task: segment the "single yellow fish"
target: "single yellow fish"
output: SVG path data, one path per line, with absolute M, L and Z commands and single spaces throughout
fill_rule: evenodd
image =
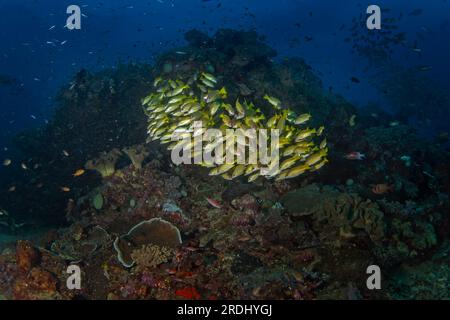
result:
M 281 102 L 280 100 L 274 97 L 272 97 L 266 94 L 263 98 L 268 101 L 271 105 L 278 109 L 280 108 Z
M 305 123 L 310 120 L 311 116 L 311 114 L 306 113 L 304 114 L 303 114 L 297 117 L 294 121 L 294 122 L 296 125 L 300 125 Z

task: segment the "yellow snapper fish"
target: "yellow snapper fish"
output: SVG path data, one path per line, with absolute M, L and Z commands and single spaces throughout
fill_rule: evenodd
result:
M 201 76 L 206 79 L 214 83 L 217 83 L 217 79 L 211 74 L 206 72 L 202 72 Z
M 250 176 L 248 179 L 248 181 L 249 183 L 254 181 L 260 176 L 260 172 L 256 172 L 258 173 L 255 173 L 251 175 Z
M 230 104 L 226 99 L 228 94 L 225 86 L 218 90 L 213 88 L 218 82 L 214 75 L 204 72 L 197 72 L 192 76 L 188 77 L 187 81 L 156 78 L 154 82 L 155 88 L 154 92 L 146 96 L 142 100 L 144 111 L 148 118 L 148 127 L 149 141 L 158 140 L 163 144 L 167 143 L 167 149 L 172 150 L 180 146 L 190 151 L 190 156 L 194 157 L 202 154 L 199 150 L 195 149 L 191 138 L 194 133 L 192 126 L 194 121 L 202 121 L 204 129 L 197 131 L 197 135 L 203 135 L 206 130 L 212 128 L 222 130 L 222 139 L 211 140 L 203 145 L 202 151 L 211 153 L 217 151 L 217 147 L 230 150 L 231 154 L 239 158 L 231 163 L 225 163 L 225 156 L 210 163 L 204 161 L 199 165 L 211 168 L 210 175 L 219 175 L 226 179 L 231 180 L 243 175 L 247 176 L 250 182 L 255 181 L 261 174 L 259 164 L 240 163 L 239 159 L 249 160 L 250 139 L 258 136 L 257 129 L 263 128 L 278 129 L 282 132 L 279 138 L 279 157 L 276 162 L 272 162 L 265 168 L 269 174 L 264 178 L 288 179 L 299 175 L 309 170 L 317 170 L 327 163 L 327 144 L 324 138 L 319 146 L 315 144 L 315 138 L 323 133 L 324 127 L 316 129 L 302 129 L 298 127 L 311 119 L 309 112 L 299 115 L 289 109 L 281 110 L 281 100 L 264 94 L 264 98 L 272 107 L 274 112 L 269 119 L 253 103 L 241 100 L 237 97 L 234 104 Z M 231 145 L 227 145 L 224 136 L 225 130 L 230 128 L 238 129 L 243 139 L 233 139 Z M 181 137 L 186 136 L 186 141 L 172 141 L 173 132 L 183 129 Z M 271 134 L 267 135 L 269 146 Z
M 263 98 L 266 100 L 273 106 L 277 109 L 280 109 L 281 107 L 281 101 L 278 99 L 274 97 L 272 97 L 266 94 Z
M 301 157 L 299 156 L 294 156 L 292 157 L 287 159 L 283 161 L 280 165 L 280 170 L 282 171 L 287 169 L 293 166 L 297 161 L 301 159 Z
M 246 166 L 242 164 L 238 164 L 240 165 L 237 165 L 233 171 L 232 175 L 231 176 L 232 180 L 233 179 L 237 177 L 240 176 L 245 173 Z
M 321 150 L 315 153 L 309 157 L 307 159 L 305 163 L 309 166 L 311 166 L 315 164 L 321 160 L 322 158 L 326 156 L 328 150 L 325 148 L 326 149 L 321 149 Z
M 235 164 L 233 163 L 225 163 L 213 169 L 209 172 L 209 175 L 213 176 L 216 175 L 220 175 L 226 172 L 235 166 Z
M 305 123 L 309 121 L 311 118 L 311 114 L 307 113 L 303 114 L 297 117 L 294 121 L 294 122 L 296 125 L 300 125 Z
M 302 174 L 311 168 L 308 165 L 304 164 L 299 166 L 298 166 L 291 169 L 286 173 L 285 178 L 285 179 L 289 179 L 294 178 Z
M 302 140 L 304 140 L 316 133 L 316 129 L 305 129 L 301 131 L 300 131 L 297 136 L 296 135 L 295 141 L 298 142 Z

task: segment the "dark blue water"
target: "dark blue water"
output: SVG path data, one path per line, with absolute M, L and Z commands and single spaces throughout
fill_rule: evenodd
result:
M 67 18 L 66 9 L 71 1 L 13 1 L 1 0 L 0 5 L 1 18 L 0 23 L 0 73 L 16 78 L 18 82 L 15 86 L 0 86 L 1 119 L 0 144 L 5 147 L 12 135 L 22 129 L 42 125 L 50 117 L 55 104 L 54 98 L 58 88 L 67 83 L 71 76 L 80 69 L 98 70 L 111 67 L 120 61 L 152 62 L 155 56 L 167 49 L 184 44 L 183 31 L 195 28 L 211 34 L 219 28 L 253 29 L 265 37 L 267 41 L 278 53 L 277 60 L 287 56 L 301 56 L 318 72 L 325 84 L 351 101 L 361 106 L 369 102 L 386 104 L 383 96 L 374 86 L 373 82 L 382 81 L 383 77 L 371 80 L 366 68 L 368 59 L 351 52 L 352 42 L 345 42 L 353 19 L 365 14 L 365 9 L 373 2 L 359 1 L 338 2 L 332 1 L 293 1 L 288 0 L 272 1 L 250 0 L 229 1 L 219 0 L 204 1 L 196 0 L 101 1 L 81 1 L 77 3 L 82 9 L 82 29 L 71 31 L 64 27 Z M 409 67 L 419 65 L 434 66 L 426 75 L 448 93 L 450 82 L 448 75 L 450 71 L 448 38 L 450 38 L 449 19 L 450 4 L 443 0 L 426 1 L 376 1 L 382 9 L 390 8 L 389 16 L 397 16 L 403 12 L 404 17 L 396 23 L 400 31 L 406 32 L 406 45 L 393 48 L 391 65 Z M 422 51 L 420 55 L 410 50 L 416 41 Z M 361 80 L 360 85 L 355 85 L 348 79 L 353 76 Z M 424 9 L 420 15 L 408 14 L 418 8 Z M 311 37 L 312 41 L 305 41 L 305 37 Z M 431 110 L 433 106 L 422 106 Z M 444 124 L 438 121 L 435 126 Z

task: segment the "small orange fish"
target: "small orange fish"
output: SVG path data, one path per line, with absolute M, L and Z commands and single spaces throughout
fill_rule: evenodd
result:
M 73 177 L 77 177 L 82 176 L 85 172 L 85 170 L 84 169 L 80 169 L 76 171 L 73 175 Z
M 381 195 L 394 191 L 394 185 L 382 184 L 378 184 L 373 186 L 372 191 L 374 194 Z
M 68 187 L 61 187 L 61 190 L 64 192 L 69 192 L 72 190 Z

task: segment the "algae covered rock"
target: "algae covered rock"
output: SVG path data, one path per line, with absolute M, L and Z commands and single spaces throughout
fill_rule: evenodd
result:
M 133 252 L 141 249 L 145 246 L 153 245 L 164 248 L 174 249 L 182 243 L 180 232 L 178 228 L 169 222 L 159 218 L 154 218 L 143 222 L 142 222 L 133 227 L 127 234 L 116 238 L 114 246 L 118 256 L 118 260 L 126 267 L 132 267 L 135 263 L 133 256 Z

